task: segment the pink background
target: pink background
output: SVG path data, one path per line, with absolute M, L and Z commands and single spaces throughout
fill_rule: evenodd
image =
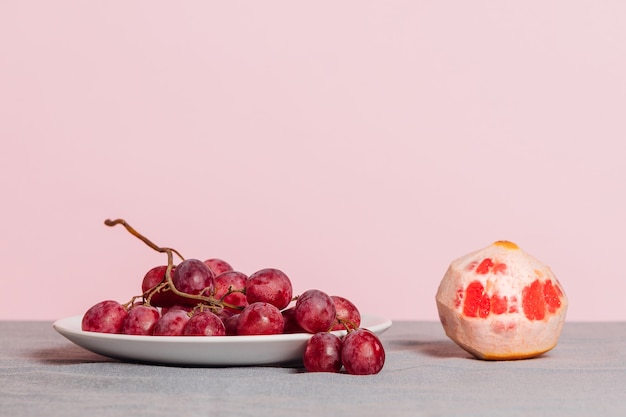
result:
M 503 238 L 511 240 L 552 267 L 570 298 L 569 320 L 625 320 L 626 278 L 623 265 L 626 230 L 624 141 L 626 130 L 626 1 L 482 1 L 292 2 L 24 1 L 0 0 L 0 138 L 2 142 L 0 252 L 3 267 L 0 319 L 53 319 L 79 314 L 101 299 L 125 301 L 138 294 L 143 273 L 166 260 L 121 229 L 104 227 L 103 219 L 121 217 L 157 243 L 178 248 L 187 258 L 221 257 L 248 274 L 265 267 L 278 267 L 291 277 L 296 293 L 313 287 L 353 299 L 363 312 L 381 314 L 393 319 L 438 320 L 433 295 L 451 260 Z

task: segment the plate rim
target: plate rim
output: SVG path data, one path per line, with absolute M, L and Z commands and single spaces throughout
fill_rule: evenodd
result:
M 300 360 L 302 353 L 294 354 L 299 350 L 303 351 L 307 340 L 314 335 L 310 333 L 295 333 L 271 335 L 209 336 L 168 336 L 132 335 L 90 332 L 81 330 L 82 314 L 56 320 L 52 325 L 53 329 L 74 344 L 88 351 L 106 357 L 128 362 L 162 365 L 218 367 L 231 366 L 261 366 L 293 363 Z M 393 323 L 390 319 L 378 315 L 362 314 L 362 327 L 380 335 L 389 329 Z M 340 337 L 346 334 L 345 330 L 331 332 Z M 181 352 L 186 352 L 187 356 L 181 356 Z M 178 352 L 173 354 L 168 352 Z
M 289 333 L 269 335 L 204 336 L 169 336 L 147 335 L 133 335 L 113 333 L 104 333 L 84 331 L 80 328 L 76 328 L 76 324 L 79 325 L 82 319 L 82 315 L 75 315 L 55 320 L 52 325 L 57 332 L 63 335 L 65 333 L 78 335 L 93 338 L 101 338 L 114 340 L 145 341 L 196 343 L 214 343 L 218 344 L 236 342 L 290 341 L 301 339 L 306 340 L 314 335 L 310 333 Z M 391 319 L 378 315 L 366 314 L 362 314 L 362 323 L 364 318 L 381 321 L 372 325 L 361 326 L 376 333 L 382 333 L 390 328 L 393 323 Z M 340 336 L 346 334 L 346 330 L 340 330 L 330 332 Z M 69 326 L 65 323 L 70 323 L 74 326 Z

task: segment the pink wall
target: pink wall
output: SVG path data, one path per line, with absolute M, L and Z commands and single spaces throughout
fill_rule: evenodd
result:
M 434 293 L 451 260 L 499 239 L 511 240 L 552 267 L 570 297 L 569 320 L 626 320 L 624 256 L 626 229 L 624 140 L 626 136 L 626 3 L 621 1 L 483 2 L 394 1 L 388 2 L 266 2 L 44 1 L 0 1 L 0 139 L 2 143 L 0 257 L 3 265 L 0 319 L 53 319 L 81 313 L 97 301 L 110 298 L 126 301 L 140 292 L 142 274 L 165 259 L 119 228 L 104 227 L 104 218 L 121 216 L 158 243 L 178 248 L 188 258 L 222 257 L 247 274 L 265 267 L 279 267 L 291 277 L 297 293 L 313 287 L 353 299 L 364 312 L 384 314 L 393 319 L 437 320 Z

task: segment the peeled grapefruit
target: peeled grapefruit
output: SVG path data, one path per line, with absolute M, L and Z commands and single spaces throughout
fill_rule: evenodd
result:
M 489 246 L 454 260 L 450 265 L 441 282 L 436 295 L 436 301 L 440 319 L 447 336 L 477 358 L 488 360 L 505 360 L 531 358 L 542 354 L 555 347 L 564 324 L 568 302 L 565 292 L 550 268 L 522 250 L 514 243 L 507 241 L 498 241 Z

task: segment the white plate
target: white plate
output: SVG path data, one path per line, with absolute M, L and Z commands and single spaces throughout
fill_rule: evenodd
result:
M 74 316 L 56 321 L 53 326 L 56 331 L 77 345 L 95 353 L 112 358 L 128 361 L 176 365 L 211 366 L 238 366 L 283 364 L 301 361 L 306 341 L 313 335 L 304 333 L 290 334 L 247 336 L 143 336 L 100 333 L 81 331 L 82 316 Z M 390 320 L 379 316 L 362 315 L 361 327 L 367 328 L 377 334 L 381 334 L 393 324 Z M 336 335 L 343 335 L 346 331 L 337 331 Z

